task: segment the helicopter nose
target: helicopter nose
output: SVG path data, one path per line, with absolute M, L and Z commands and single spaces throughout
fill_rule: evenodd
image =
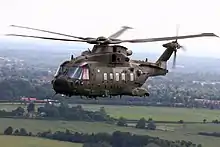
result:
M 63 79 L 60 78 L 58 79 L 56 79 L 52 81 L 54 90 L 58 93 L 60 93 L 67 92 L 71 90 L 71 88 L 68 81 L 67 80 L 62 78 Z

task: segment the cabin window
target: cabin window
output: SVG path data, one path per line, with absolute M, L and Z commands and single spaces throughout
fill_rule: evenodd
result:
M 119 73 L 114 74 L 116 75 L 115 80 L 118 81 L 119 81 Z
M 125 80 L 125 73 L 121 73 L 121 78 L 124 82 Z
M 109 76 L 110 76 L 110 80 L 113 80 L 113 73 L 110 73 Z
M 82 75 L 83 80 L 89 80 L 89 69 L 85 67 L 83 69 L 83 77 Z
M 104 73 L 104 79 L 106 82 L 107 78 L 107 73 Z
M 130 81 L 134 81 L 134 74 L 132 73 L 130 73 Z

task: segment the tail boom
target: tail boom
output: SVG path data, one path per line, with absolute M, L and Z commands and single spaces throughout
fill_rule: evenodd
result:
M 159 58 L 156 62 L 156 63 L 159 67 L 163 69 L 167 69 L 167 62 L 171 57 L 172 53 L 173 55 L 174 49 L 172 48 L 167 48 Z

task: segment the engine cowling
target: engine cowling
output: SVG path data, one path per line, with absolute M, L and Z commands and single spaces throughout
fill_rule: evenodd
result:
M 133 52 L 130 50 L 125 51 L 127 52 L 127 56 L 131 56 Z

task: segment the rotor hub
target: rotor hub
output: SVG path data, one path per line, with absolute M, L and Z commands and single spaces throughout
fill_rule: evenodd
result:
M 104 41 L 108 40 L 106 37 L 102 36 L 99 37 L 95 40 L 100 41 Z

